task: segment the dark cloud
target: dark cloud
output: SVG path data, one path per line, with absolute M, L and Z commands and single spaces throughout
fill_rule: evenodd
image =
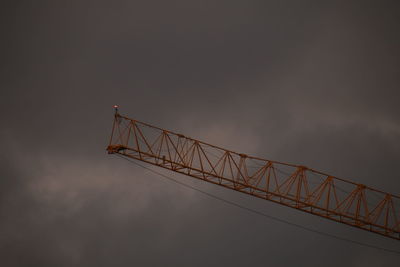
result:
M 390 192 L 398 195 L 400 187 L 397 163 L 400 158 L 399 79 L 400 65 L 399 9 L 396 1 L 337 1 L 326 3 L 318 1 L 165 1 L 10 1 L 1 11 L 2 56 L 0 76 L 1 119 L 0 142 L 3 151 L 0 163 L 0 264 L 6 266 L 156 266 L 163 265 L 186 266 L 234 266 L 255 265 L 290 266 L 296 264 L 312 266 L 394 266 L 398 260 L 397 256 L 320 236 L 265 219 L 178 186 L 105 153 L 113 118 L 111 105 L 118 103 L 126 115 L 235 150 L 267 158 L 302 164 Z M 259 200 L 184 177 L 167 173 L 182 181 L 272 215 L 313 228 L 371 244 L 399 250 L 398 242 Z

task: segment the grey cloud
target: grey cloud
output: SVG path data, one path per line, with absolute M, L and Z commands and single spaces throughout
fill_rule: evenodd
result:
M 3 59 L 0 66 L 0 115 L 2 123 L 0 134 L 2 153 L 0 164 L 0 263 L 5 266 L 224 266 L 263 265 L 286 266 L 297 264 L 312 266 L 394 266 L 398 260 L 397 256 L 319 236 L 253 215 L 173 184 L 137 167 L 105 153 L 113 118 L 112 104 L 119 103 L 123 114 L 212 143 L 257 156 L 305 165 L 397 194 L 400 188 L 398 173 L 400 127 L 399 110 L 399 11 L 397 1 L 337 1 L 326 3 L 319 1 L 116 1 L 35 1 L 12 1 L 0 11 Z M 165 172 L 177 179 L 218 195 L 283 219 L 363 242 L 399 250 L 398 242 L 344 226 L 184 177 Z

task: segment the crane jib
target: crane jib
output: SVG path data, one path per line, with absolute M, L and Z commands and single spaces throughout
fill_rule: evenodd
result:
M 110 142 L 107 148 L 109 154 L 117 153 L 123 156 L 135 159 L 211 183 L 290 207 L 338 222 L 395 239 L 400 240 L 400 216 L 399 212 L 400 200 L 398 196 L 317 171 L 304 166 L 269 160 L 238 153 L 145 123 L 122 116 L 116 110 Z

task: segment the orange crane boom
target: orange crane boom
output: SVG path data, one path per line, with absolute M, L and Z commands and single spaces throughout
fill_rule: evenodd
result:
M 400 203 L 400 197 L 363 185 L 320 172 L 304 166 L 289 164 L 260 158 L 238 153 L 222 148 L 170 131 L 166 130 L 120 115 L 116 109 L 111 138 L 107 150 L 110 154 L 117 153 L 125 157 L 135 159 L 224 187 L 277 203 L 338 222 L 395 239 L 400 240 L 400 226 L 399 215 L 396 210 Z

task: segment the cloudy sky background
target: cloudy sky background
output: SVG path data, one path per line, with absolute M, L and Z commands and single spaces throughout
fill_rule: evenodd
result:
M 2 150 L 0 164 L 0 265 L 5 266 L 288 266 L 298 265 L 319 266 L 395 266 L 400 256 L 327 238 L 263 218 L 179 186 L 115 157 L 106 154 L 105 150 L 111 130 L 113 115 L 112 104 L 120 104 L 122 114 L 237 151 L 271 159 L 304 165 L 399 195 L 400 191 L 398 164 L 400 157 L 400 34 L 400 8 L 396 1 L 185 1 L 10 1 L 1 8 L 0 110 L 1 114 L 0 143 Z M 178 180 L 225 198 L 283 219 L 322 231 L 374 245 L 400 250 L 399 242 L 224 189 L 182 176 L 162 171 Z

